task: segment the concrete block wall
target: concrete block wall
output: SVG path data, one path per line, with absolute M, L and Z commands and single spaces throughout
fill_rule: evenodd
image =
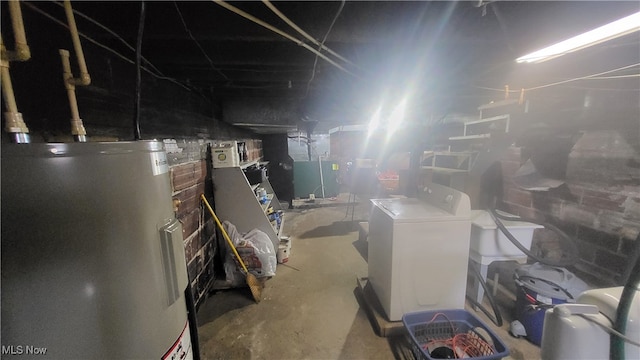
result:
M 549 191 L 529 191 L 519 188 L 513 181 L 513 175 L 525 160 L 521 147 L 511 146 L 501 161 L 503 180 L 502 202 L 504 210 L 532 219 L 547 219 L 574 238 L 579 249 L 580 259 L 574 268 L 600 286 L 620 285 L 624 273 L 633 253 L 640 230 L 640 172 L 634 164 L 638 164 L 640 159 L 638 153 L 617 131 L 603 130 L 585 131 L 570 151 L 565 184 Z M 555 256 L 561 250 L 556 237 L 543 232 L 536 232 L 533 247 L 546 256 Z

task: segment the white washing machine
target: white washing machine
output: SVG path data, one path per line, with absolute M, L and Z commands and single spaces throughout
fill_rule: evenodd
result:
M 451 188 L 436 184 L 429 184 L 417 198 L 374 199 L 369 221 L 368 264 L 368 278 L 390 322 L 401 320 L 403 313 L 439 309 L 464 309 L 471 224 L 470 217 L 470 200 L 466 194 Z

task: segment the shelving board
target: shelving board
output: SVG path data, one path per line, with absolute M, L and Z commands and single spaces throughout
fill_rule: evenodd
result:
M 274 229 L 274 230 L 278 236 L 278 237 L 282 237 L 282 236 L 281 232 L 284 227 L 284 225 L 285 219 L 283 215 L 280 219 L 280 225 L 278 226 L 275 222 L 271 222 L 272 226 Z
M 282 237 L 282 230 L 284 229 L 285 217 L 283 216 L 281 216 L 281 220 L 280 225 L 276 230 L 276 234 L 277 234 L 279 238 Z
M 514 99 L 507 99 L 503 100 L 497 101 L 482 105 L 478 107 L 478 110 L 482 111 L 483 110 L 501 107 L 518 103 L 518 100 Z
M 245 162 L 241 163 L 240 164 L 239 168 L 241 169 L 245 169 L 253 165 L 257 165 L 259 162 L 258 160 L 254 160 L 254 161 Z
M 501 120 L 509 120 L 510 117 L 507 113 L 506 115 L 502 115 L 486 118 L 481 119 L 472 121 L 465 122 L 465 126 L 470 125 L 484 123 L 493 122 Z
M 465 169 L 458 169 L 448 168 L 429 166 L 421 166 L 420 169 L 423 170 L 429 170 L 437 172 L 450 173 L 465 173 L 469 171 Z
M 267 201 L 265 203 L 261 204 L 261 206 L 264 212 L 266 212 L 272 201 L 274 197 L 274 194 L 267 194 L 266 197 L 267 197 Z
M 449 137 L 449 140 L 465 140 L 482 139 L 486 139 L 490 138 L 490 134 L 488 133 L 484 134 L 468 135 L 463 136 L 459 136 Z
M 242 168 L 240 167 L 229 167 L 225 168 L 214 168 L 213 175 L 213 180 L 215 187 L 214 195 L 216 211 L 221 221 L 227 220 L 236 226 L 237 230 L 241 233 L 246 233 L 254 229 L 260 230 L 267 234 L 271 240 L 276 250 L 280 240 L 275 230 L 269 221 L 266 211 L 269 206 L 273 207 L 274 211 L 281 210 L 280 203 L 268 180 L 261 182 L 258 187 L 264 188 L 267 193 L 268 199 L 267 203 L 261 205 L 256 196 L 254 186 L 250 184 Z M 257 161 L 252 163 L 257 165 Z

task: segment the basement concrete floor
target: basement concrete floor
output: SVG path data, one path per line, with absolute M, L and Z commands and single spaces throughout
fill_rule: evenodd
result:
M 287 210 L 284 235 L 289 235 L 293 243 L 288 263 L 278 265 L 276 276 L 266 282 L 261 303 L 255 304 L 248 288 L 219 291 L 210 295 L 198 310 L 200 353 L 203 359 L 413 359 L 404 336 L 382 337 L 377 335 L 362 302 L 357 297 L 357 278 L 367 277 L 366 243 L 358 240 L 358 221 L 367 221 L 370 203 L 363 198 L 355 208 L 354 223 L 351 222 L 351 213 L 347 216 L 347 207 L 340 203 L 343 193 L 339 199 L 318 203 L 318 207 Z M 505 286 L 499 286 L 497 301 L 503 309 L 504 326 L 497 329 L 483 313 L 475 312 L 486 324 L 491 326 L 510 349 L 512 359 L 540 359 L 540 349 L 524 339 L 515 339 L 508 334 L 508 324 L 513 318 L 515 297 Z M 502 278 L 509 279 L 509 268 L 496 269 L 506 273 Z

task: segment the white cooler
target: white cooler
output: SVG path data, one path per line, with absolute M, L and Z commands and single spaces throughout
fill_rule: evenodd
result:
M 510 241 L 497 226 L 492 218 L 490 213 L 484 210 L 471 210 L 471 217 L 472 221 L 469 258 L 477 265 L 479 265 L 479 272 L 486 283 L 488 267 L 493 261 L 502 261 L 511 260 L 526 264 L 527 256 Z M 530 249 L 534 230 L 544 226 L 522 221 L 515 221 L 501 220 L 504 225 L 509 231 L 525 248 Z M 480 285 L 478 281 L 474 277 L 474 285 L 476 296 L 476 301 L 481 304 L 484 294 L 484 290 Z M 510 214 L 502 213 L 506 216 L 515 216 Z

